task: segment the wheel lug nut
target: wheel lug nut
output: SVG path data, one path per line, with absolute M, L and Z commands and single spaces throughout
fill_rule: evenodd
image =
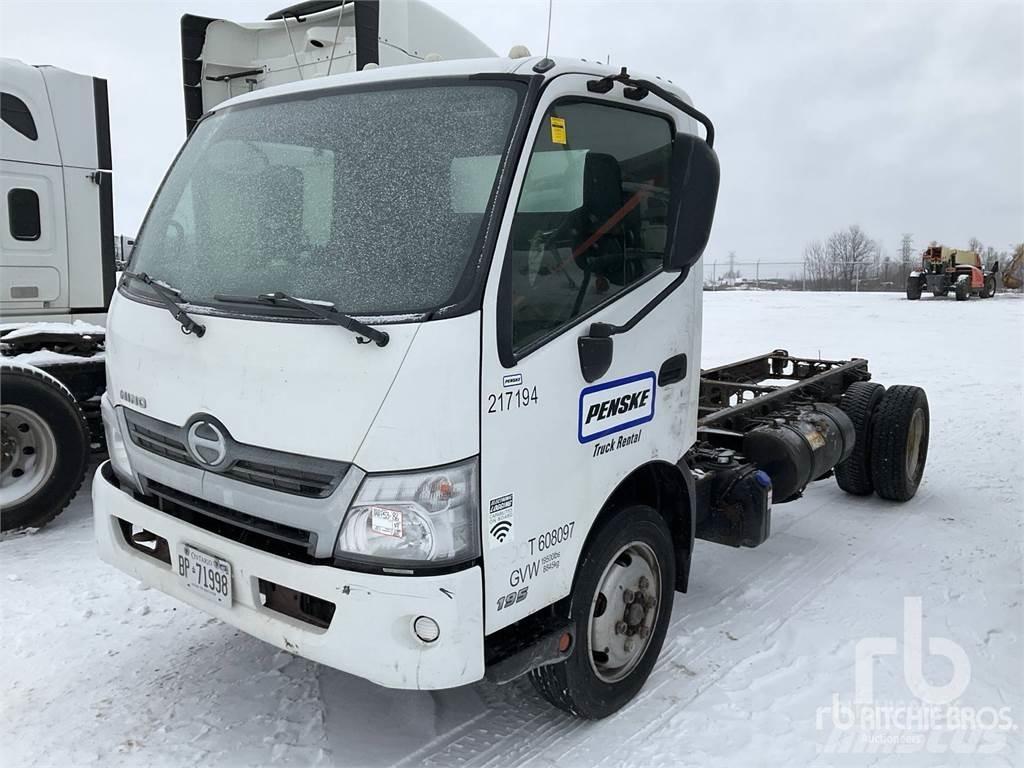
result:
M 624 644 L 624 649 L 627 653 L 633 651 L 633 642 L 631 638 L 627 638 Z
M 632 603 L 635 596 L 633 591 L 629 589 L 624 589 L 623 594 L 624 602 L 628 603 Z
M 649 580 L 645 577 L 641 577 L 639 581 L 639 586 L 640 590 L 646 590 L 649 586 Z
M 645 608 L 649 610 L 653 608 L 656 604 L 656 598 L 650 595 L 649 595 L 644 599 L 644 604 Z
M 626 634 L 628 627 L 625 621 L 618 621 L 615 625 L 615 630 L 616 634 Z
M 645 624 L 640 626 L 638 632 L 641 638 L 646 639 L 650 633 L 649 627 Z

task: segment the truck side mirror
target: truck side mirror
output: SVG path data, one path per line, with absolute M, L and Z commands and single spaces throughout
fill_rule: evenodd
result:
M 699 137 L 689 133 L 678 133 L 673 143 L 670 174 L 671 189 L 667 222 L 668 226 L 663 266 L 665 271 L 676 272 L 690 269 L 702 255 L 710 237 L 719 187 L 720 173 L 718 158 L 712 147 Z

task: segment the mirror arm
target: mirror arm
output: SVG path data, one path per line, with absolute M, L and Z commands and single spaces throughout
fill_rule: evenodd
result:
M 626 67 L 623 67 L 618 75 L 608 75 L 602 78 L 589 81 L 587 87 L 589 91 L 599 93 L 606 93 L 610 91 L 614 82 L 621 82 L 631 90 L 626 94 L 628 98 L 635 100 L 641 99 L 646 95 L 645 91 L 652 93 L 702 124 L 706 131 L 706 143 L 712 148 L 714 144 L 715 132 L 713 124 L 709 117 L 660 85 L 652 81 L 641 79 L 635 79 L 629 76 Z
M 688 276 L 689 268 L 680 271 L 677 277 L 657 294 L 628 321 L 622 325 L 615 325 L 607 323 L 597 322 L 591 324 L 589 332 L 590 337 L 607 338 L 630 331 L 684 282 Z

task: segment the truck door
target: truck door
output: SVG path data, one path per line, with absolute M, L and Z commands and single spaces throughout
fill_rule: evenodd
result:
M 654 461 L 676 462 L 693 440 L 700 337 L 699 276 L 690 278 L 631 331 L 615 338 L 613 361 L 606 374 L 589 384 L 581 373 L 577 342 L 595 322 L 625 324 L 675 277 L 663 272 L 672 139 L 678 128 L 672 113 L 627 101 L 614 93 L 602 97 L 586 93 L 586 76 L 566 75 L 550 83 L 536 111 L 504 217 L 484 302 L 481 395 L 481 476 L 487 631 L 491 633 L 569 593 L 581 548 L 602 505 L 632 470 Z
M 0 313 L 7 317 L 28 314 L 45 309 L 68 308 L 67 283 L 68 261 L 63 182 L 60 156 L 51 113 L 42 76 L 37 68 L 8 60 L 2 66 L 0 141 L 2 152 L 0 159 Z

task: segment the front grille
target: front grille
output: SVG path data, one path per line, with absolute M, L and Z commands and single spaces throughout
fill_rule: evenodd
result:
M 321 563 L 314 555 L 317 541 L 316 533 L 253 516 L 191 495 L 149 479 L 145 479 L 146 488 L 156 499 L 158 509 L 166 514 L 238 543 L 287 558 L 309 563 Z
M 129 433 L 133 443 L 149 452 L 192 466 L 197 466 L 188 453 L 184 444 L 168 436 L 146 428 L 138 423 L 128 420 Z
M 334 489 L 335 481 L 332 476 L 298 469 L 285 468 L 257 462 L 244 460 L 234 463 L 223 475 L 255 485 L 304 496 L 315 497 L 326 497 Z
M 229 440 L 229 451 L 235 457 L 227 467 L 217 474 L 248 484 L 286 493 L 312 498 L 325 498 L 333 492 L 349 467 L 347 463 L 297 455 L 244 444 Z M 130 440 L 138 447 L 161 457 L 199 469 L 206 469 L 195 461 L 186 446 L 186 432 L 184 428 L 157 420 L 129 409 L 124 409 Z

